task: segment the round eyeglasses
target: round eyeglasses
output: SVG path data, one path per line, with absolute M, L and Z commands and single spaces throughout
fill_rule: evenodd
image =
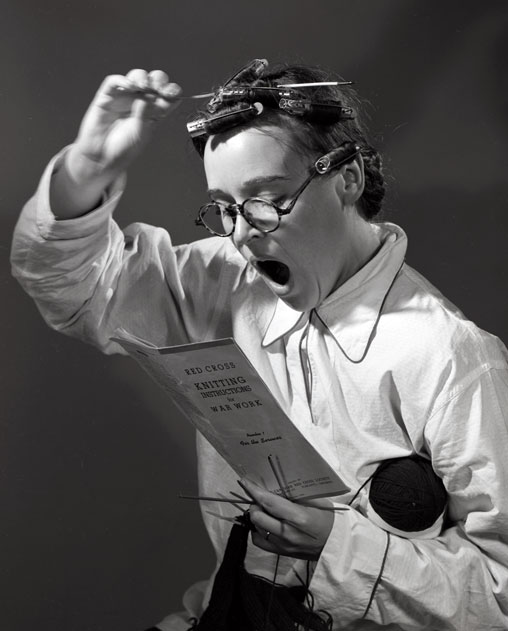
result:
M 290 213 L 293 209 L 298 199 L 315 176 L 325 174 L 343 164 L 352 161 L 359 153 L 362 147 L 352 142 L 345 142 L 339 147 L 316 160 L 313 170 L 294 195 L 287 207 L 281 209 L 271 201 L 255 197 L 246 199 L 240 204 L 222 204 L 218 202 L 211 202 L 201 207 L 195 221 L 196 225 L 203 226 L 214 235 L 225 237 L 232 235 L 235 229 L 236 219 L 239 214 L 253 227 L 263 233 L 270 233 L 279 228 L 281 217 Z
M 195 221 L 196 225 L 203 226 L 212 234 L 223 237 L 230 236 L 234 232 L 238 213 L 253 227 L 263 233 L 269 233 L 275 231 L 279 226 L 281 217 L 290 213 L 293 209 L 299 197 L 311 181 L 319 172 L 314 170 L 294 195 L 288 206 L 281 208 L 270 201 L 260 198 L 248 198 L 240 204 L 231 204 L 227 205 L 216 202 L 209 203 L 201 207 Z

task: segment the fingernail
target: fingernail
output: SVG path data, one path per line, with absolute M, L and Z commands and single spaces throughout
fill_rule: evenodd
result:
M 170 85 L 167 85 L 165 90 L 164 90 L 167 95 L 173 97 L 179 95 L 182 91 L 180 87 L 173 84 L 168 84 Z

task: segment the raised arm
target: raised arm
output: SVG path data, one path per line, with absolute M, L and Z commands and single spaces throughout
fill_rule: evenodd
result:
M 61 169 L 56 174 L 52 181 L 50 196 L 51 207 L 55 216 L 60 219 L 69 219 L 85 214 L 98 205 L 105 189 L 127 169 L 151 137 L 157 124 L 174 108 L 181 89 L 177 84 L 169 82 L 166 73 L 156 70 L 149 72 L 136 68 L 125 75 L 111 75 L 105 79 L 97 92 L 82 121 L 77 138 L 67 155 Z
M 140 223 L 133 224 L 122 231 L 111 216 L 122 194 L 125 172 L 153 134 L 157 124 L 174 106 L 179 87 L 169 82 L 165 72 L 134 70 L 123 76 L 110 76 L 104 80 L 85 116 L 74 144 L 53 159 L 46 170 L 36 193 L 26 204 L 15 230 L 11 258 L 14 275 L 33 298 L 48 324 L 53 328 L 91 343 L 110 353 L 119 349 L 108 340 L 119 325 L 159 343 L 183 343 L 207 334 L 215 307 L 212 303 L 213 292 L 205 293 L 202 288 L 220 280 L 225 244 L 209 238 L 195 245 L 174 247 L 166 230 Z

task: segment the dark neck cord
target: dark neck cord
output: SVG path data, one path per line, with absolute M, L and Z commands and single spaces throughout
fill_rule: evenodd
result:
M 330 330 L 328 326 L 314 307 L 310 313 L 309 320 L 311 320 L 314 314 L 322 324 L 330 333 L 335 342 L 342 353 L 351 363 L 358 364 L 362 362 L 365 358 L 376 333 L 377 327 L 380 319 L 388 296 L 406 260 L 403 260 L 389 287 L 386 292 L 380 307 L 366 346 L 362 356 L 358 359 L 354 359 L 349 356 Z

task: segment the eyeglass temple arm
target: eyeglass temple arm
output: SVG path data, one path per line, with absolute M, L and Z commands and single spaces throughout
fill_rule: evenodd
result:
M 313 170 L 309 176 L 295 194 L 288 207 L 281 209 L 277 207 L 277 212 L 279 217 L 290 213 L 299 197 L 312 180 L 316 176 L 325 174 L 336 168 L 353 160 L 354 157 L 360 153 L 361 148 L 357 143 L 351 142 L 346 142 L 323 156 L 322 156 L 315 161 Z

